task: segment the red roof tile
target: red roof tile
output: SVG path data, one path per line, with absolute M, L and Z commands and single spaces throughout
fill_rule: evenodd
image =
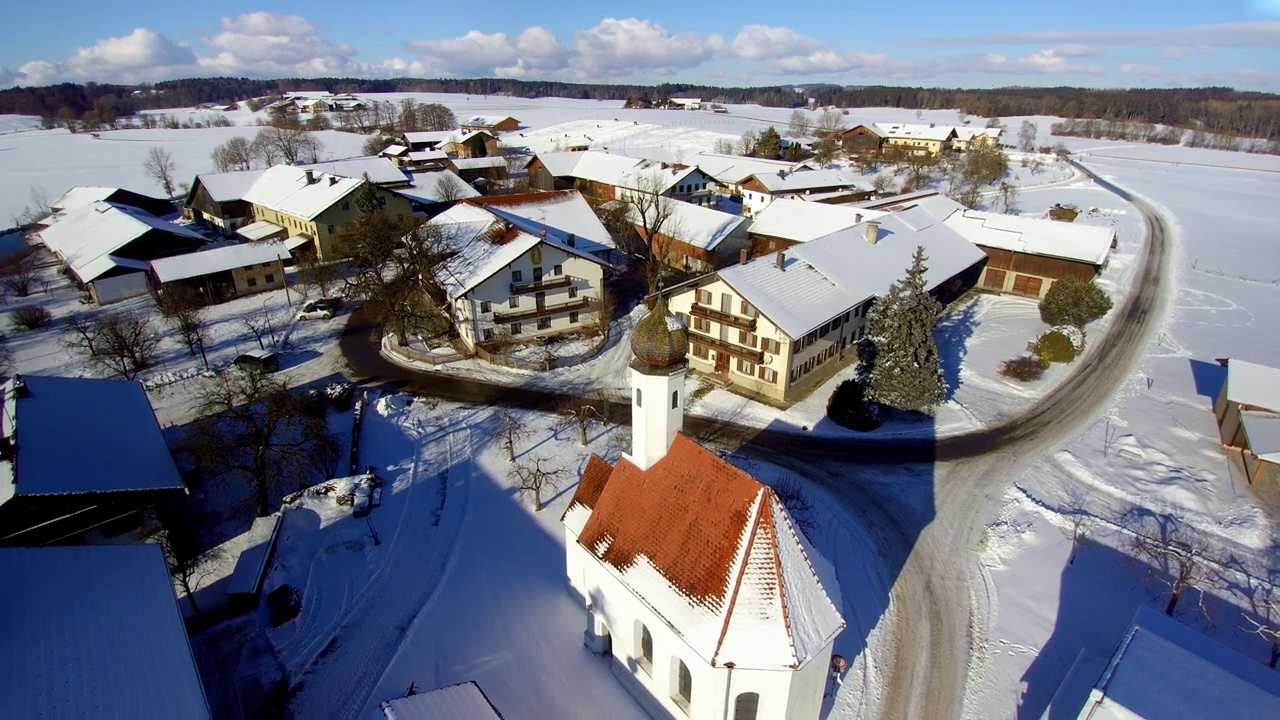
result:
M 593 453 L 589 458 L 581 476 L 580 481 L 565 513 L 576 504 L 580 504 L 589 509 L 594 509 L 601 494 L 614 470 L 613 466 Z

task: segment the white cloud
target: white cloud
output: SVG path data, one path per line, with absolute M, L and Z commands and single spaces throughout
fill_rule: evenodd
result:
M 825 49 L 826 45 L 822 41 L 798 33 L 788 28 L 751 24 L 743 27 L 735 38 L 725 49 L 725 54 L 748 59 L 764 59 L 803 55 Z
M 38 60 L 25 63 L 16 72 L 4 71 L 0 77 L 0 85 L 44 85 L 67 81 L 133 82 L 159 80 L 190 72 L 196 67 L 197 58 L 190 48 L 148 28 L 137 28 L 127 35 L 102 39 L 90 46 L 78 48 L 74 54 L 61 63 Z
M 564 68 L 568 61 L 568 51 L 556 36 L 544 28 L 533 25 L 513 39 L 503 32 L 488 34 L 475 30 L 453 39 L 410 41 L 405 47 L 421 56 L 420 65 L 433 73 L 459 76 L 494 75 L 501 77 L 520 77 L 543 74 Z
M 767 64 L 764 71 L 770 74 L 799 76 L 821 74 L 840 74 L 856 71 L 864 75 L 897 79 L 924 77 L 932 74 L 924 67 L 913 61 L 873 53 L 855 52 L 838 53 L 830 50 L 821 50 L 802 55 L 778 58 Z
M 1063 43 L 1051 49 L 1059 56 L 1062 57 L 1094 57 L 1103 55 L 1104 51 L 1102 49 L 1092 45 L 1077 43 Z
M 1059 43 L 1074 43 L 1137 47 L 1161 47 L 1173 45 L 1204 45 L 1218 47 L 1280 47 L 1280 21 L 1264 20 L 1232 23 L 1210 24 L 1169 28 L 1149 28 L 1129 30 L 1069 31 L 1043 31 L 989 34 L 955 37 L 918 39 L 907 42 L 913 44 L 1004 45 Z
M 716 34 L 705 38 L 694 32 L 671 33 L 661 25 L 650 20 L 606 18 L 594 27 L 574 33 L 576 57 L 573 62 L 574 74 L 581 78 L 596 78 L 629 74 L 637 71 L 658 72 L 694 67 L 711 58 L 716 49 L 724 46 L 724 40 Z
M 361 75 L 368 73 L 368 64 L 354 62 L 355 48 L 347 43 L 332 42 L 320 37 L 318 25 L 301 16 L 260 11 L 232 17 L 222 17 L 221 32 L 203 39 L 204 44 L 218 52 L 214 55 L 199 58 L 199 62 L 207 71 L 268 77 L 278 76 Z
M 941 60 L 937 64 L 938 70 L 948 72 L 980 72 L 1002 74 L 1058 74 L 1069 73 L 1100 74 L 1104 72 L 1103 68 L 1094 64 L 1083 64 L 1072 62 L 1069 55 L 1065 55 L 1056 47 L 1033 52 L 1023 57 L 1014 58 L 994 53 L 981 53 L 964 57 Z

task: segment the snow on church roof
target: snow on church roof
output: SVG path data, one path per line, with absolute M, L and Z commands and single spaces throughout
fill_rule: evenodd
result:
M 0 567 L 4 567 L 4 584 L 0 591 L 0 617 L 4 617 L 4 642 L 0 644 L 0 693 L 6 718 L 75 717 L 134 719 L 208 718 L 210 713 L 162 552 L 158 544 L 0 548 Z
M 682 637 L 706 661 L 719 666 L 732 661 L 739 668 L 774 669 L 799 667 L 815 656 L 844 628 L 844 621 L 811 561 L 819 558 L 795 527 L 773 491 L 679 432 L 665 456 L 644 472 L 624 457 L 611 471 L 577 540 Z M 580 485 L 570 506 L 586 505 L 596 483 Z

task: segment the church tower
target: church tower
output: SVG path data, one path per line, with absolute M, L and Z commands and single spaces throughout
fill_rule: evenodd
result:
M 688 344 L 688 333 L 682 321 L 668 310 L 666 299 L 659 295 L 652 309 L 637 324 L 632 339 L 633 359 L 631 363 L 632 397 L 632 450 L 627 459 L 644 471 L 667 454 L 677 432 L 682 431 L 685 400 L 684 384 L 687 372 L 686 356 Z

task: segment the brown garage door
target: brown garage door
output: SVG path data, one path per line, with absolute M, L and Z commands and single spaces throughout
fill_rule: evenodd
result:
M 1042 278 L 1019 274 L 1015 274 L 1013 285 L 1013 292 L 1016 294 L 1038 297 L 1042 286 Z
M 1006 271 L 992 268 L 987 268 L 985 272 L 984 281 L 984 287 L 999 291 L 1003 291 L 1006 278 Z

